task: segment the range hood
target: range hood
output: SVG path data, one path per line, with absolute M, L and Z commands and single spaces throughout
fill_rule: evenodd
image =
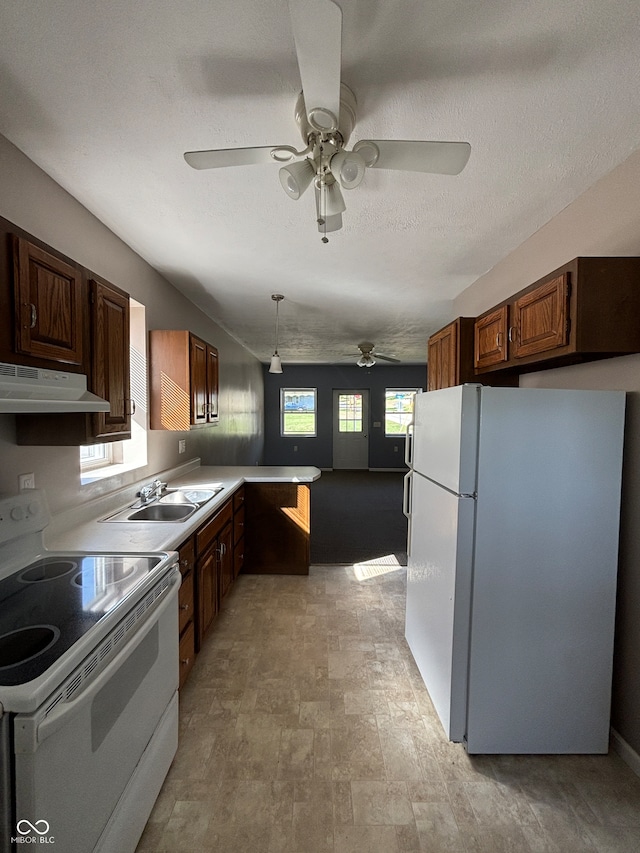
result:
M 85 375 L 57 370 L 37 368 L 0 362 L 0 413 L 106 412 L 110 411 L 110 403 L 87 390 L 87 379 Z

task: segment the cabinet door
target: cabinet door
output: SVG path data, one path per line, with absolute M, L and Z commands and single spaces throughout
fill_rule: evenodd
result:
M 233 535 L 231 522 L 219 533 L 217 551 L 219 559 L 219 574 L 221 586 L 221 599 L 225 596 L 233 582 L 234 576 Z
M 474 362 L 476 369 L 502 363 L 506 361 L 508 356 L 507 351 L 508 306 L 505 305 L 486 315 L 477 319 L 475 323 L 475 343 Z
M 441 379 L 442 375 L 441 368 L 441 359 L 442 341 L 439 332 L 429 338 L 427 349 L 427 391 L 437 390 L 441 388 Z
M 207 384 L 207 345 L 202 341 L 194 336 L 190 336 L 190 376 L 191 408 L 191 424 L 203 424 L 207 422 L 207 407 L 208 403 Z
M 218 373 L 218 349 L 206 344 L 206 352 L 207 366 L 206 370 L 207 394 L 207 422 L 212 423 L 218 421 L 218 386 L 219 382 Z
M 458 331 L 456 322 L 450 324 L 435 335 L 436 341 L 436 373 L 434 378 L 435 386 L 433 390 L 451 387 L 458 384 L 457 355 L 457 341 Z
M 565 346 L 568 342 L 568 278 L 565 274 L 531 291 L 514 302 L 512 308 L 512 326 L 510 330 L 511 354 L 515 358 L 528 356 Z
M 198 603 L 198 649 L 207 631 L 211 625 L 218 609 L 218 582 L 217 578 L 218 564 L 218 558 L 215 545 L 198 560 L 197 571 L 198 587 L 197 591 Z
M 92 358 L 92 391 L 109 401 L 111 408 L 109 413 L 99 413 L 94 416 L 94 431 L 96 436 L 130 433 L 133 403 L 130 397 L 130 371 L 129 298 L 125 294 L 101 281 L 91 280 L 92 315 L 93 325 Z
M 16 348 L 17 352 L 56 362 L 83 365 L 83 322 L 86 315 L 86 293 L 83 287 L 81 271 L 21 238 L 14 237 L 14 303 Z

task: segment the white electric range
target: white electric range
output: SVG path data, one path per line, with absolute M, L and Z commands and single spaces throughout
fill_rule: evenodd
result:
M 178 589 L 181 581 L 175 552 L 124 553 L 55 552 L 44 549 L 43 531 L 50 520 L 45 495 L 41 490 L 28 490 L 0 500 L 0 853 L 16 850 L 24 843 L 51 843 L 66 853 L 133 853 L 177 747 L 178 625 Z

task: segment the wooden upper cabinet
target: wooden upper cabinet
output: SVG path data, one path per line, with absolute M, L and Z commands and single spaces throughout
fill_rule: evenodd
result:
M 187 430 L 192 426 L 212 424 L 218 421 L 218 350 L 186 330 L 152 330 L 149 334 L 151 393 L 151 429 Z
M 130 396 L 130 311 L 128 295 L 103 281 L 92 279 L 90 283 L 92 306 L 92 390 L 110 402 L 110 412 L 94 414 L 94 432 L 96 436 L 125 434 L 128 439 L 131 427 L 131 416 L 134 404 Z
M 501 364 L 507 361 L 508 354 L 507 347 L 508 317 L 508 306 L 505 305 L 476 319 L 475 324 L 475 337 L 474 364 L 475 368 L 481 368 Z
M 427 362 L 427 390 L 435 390 L 454 386 L 466 382 L 473 381 L 473 336 L 474 318 L 460 317 L 431 336 L 428 341 Z
M 511 317 L 512 325 L 509 330 L 509 341 L 511 348 L 511 355 L 516 359 L 556 349 L 567 345 L 569 336 L 568 311 L 569 288 L 568 283 L 568 275 L 564 274 L 536 288 L 513 302 L 511 309 Z
M 207 424 L 207 405 L 208 401 L 207 386 L 207 344 L 191 334 L 190 339 L 190 382 L 191 404 L 191 424 Z
M 640 352 L 640 257 L 581 257 L 573 260 L 517 293 L 500 305 L 478 318 L 476 322 L 476 368 L 479 374 L 504 368 L 518 373 L 631 353 Z M 511 325 L 507 327 L 507 315 Z
M 219 413 L 218 401 L 219 389 L 219 384 L 218 349 L 208 344 L 206 348 L 207 360 L 207 422 L 213 423 L 218 421 Z
M 50 361 L 83 366 L 83 322 L 86 316 L 86 300 L 81 269 L 65 262 L 21 237 L 14 236 L 14 307 L 16 352 Z

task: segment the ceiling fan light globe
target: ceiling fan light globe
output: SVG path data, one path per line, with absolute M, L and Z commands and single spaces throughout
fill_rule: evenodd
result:
M 315 169 L 311 161 L 307 158 L 282 167 L 279 171 L 279 176 L 281 184 L 283 188 L 289 197 L 295 200 L 299 199 L 308 187 L 315 176 Z
M 371 141 L 359 141 L 354 145 L 353 150 L 354 152 L 359 154 L 363 159 L 366 167 L 370 167 L 374 166 L 380 156 L 380 152 L 377 146 Z
M 355 151 L 350 152 L 343 149 L 332 157 L 331 162 L 331 168 L 332 172 L 337 178 L 343 189 L 351 189 L 359 186 L 365 176 L 366 164 L 362 155 Z
M 356 363 L 358 367 L 373 367 L 376 363 L 375 359 L 369 354 L 363 354 Z
M 346 211 L 346 206 L 338 183 L 330 176 L 330 182 L 321 182 L 319 189 L 319 217 L 328 221 L 332 218 Z

